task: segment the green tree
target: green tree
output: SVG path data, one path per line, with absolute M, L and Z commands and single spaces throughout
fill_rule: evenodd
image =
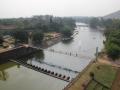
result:
M 24 31 L 15 31 L 14 30 L 13 35 L 16 40 L 16 44 L 17 42 L 22 43 L 27 43 L 28 41 L 28 32 Z
M 93 18 L 91 19 L 89 25 L 90 23 L 90 27 L 94 28 L 98 28 L 97 27 L 99 24 L 99 20 L 97 18 Z
M 36 31 L 38 32 L 34 32 L 33 35 L 33 40 L 34 44 L 41 44 L 43 39 L 44 35 L 43 33 L 39 31 L 40 32 Z
M 108 20 L 104 20 L 104 24 L 106 28 L 105 35 L 106 37 L 105 48 L 108 55 L 110 57 L 115 60 L 116 59 L 120 57 L 120 20 L 116 20 L 112 19 L 114 20 L 109 19 Z
M 120 48 L 117 44 L 111 43 L 106 46 L 108 56 L 112 58 L 114 61 L 115 59 L 120 57 Z
M 66 26 L 65 26 L 61 32 L 64 38 L 65 37 L 70 37 L 73 33 L 73 31 L 70 27 Z

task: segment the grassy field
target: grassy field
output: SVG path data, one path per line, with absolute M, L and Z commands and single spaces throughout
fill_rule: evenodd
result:
M 113 66 L 108 65 L 96 64 L 92 71 L 95 75 L 95 77 L 94 77 L 97 81 L 106 86 L 110 88 L 111 88 L 114 78 L 115 80 L 117 69 L 112 67 Z M 102 90 L 103 87 L 104 89 L 105 90 L 110 90 L 108 89 L 103 86 L 92 80 L 90 84 L 88 85 L 87 90 Z
M 81 78 L 77 78 L 79 79 L 67 90 L 83 90 L 83 84 L 84 84 L 92 79 L 90 77 L 90 72 L 93 72 L 94 73 L 94 77 L 97 81 L 106 86 L 110 88 L 111 88 L 113 82 L 116 76 L 117 70 L 118 69 L 111 66 L 112 65 L 108 65 L 98 62 L 97 63 L 93 63 L 93 64 L 89 66 L 87 70 L 82 73 L 84 74 L 79 77 Z M 102 90 L 102 86 L 93 81 L 88 85 L 87 90 Z M 105 88 L 104 88 L 103 90 L 109 90 Z M 93 89 L 96 87 L 98 89 Z
M 93 80 L 92 79 L 90 83 L 87 87 L 86 90 L 112 90 L 109 88 L 107 88 L 100 84 L 99 84 Z
M 120 90 L 120 68 L 117 73 L 116 78 L 113 83 L 112 88 L 111 90 Z

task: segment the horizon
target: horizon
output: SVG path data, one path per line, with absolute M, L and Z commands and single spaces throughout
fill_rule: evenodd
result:
M 120 10 L 120 1 L 116 0 L 106 0 L 102 1 L 98 0 L 70 0 L 72 1 L 64 0 L 43 0 L 45 1 L 40 0 L 34 1 L 36 0 L 11 0 L 9 1 L 5 0 L 1 0 L 0 3 L 0 19 L 5 18 L 26 18 L 38 15 L 51 15 L 61 17 L 78 17 L 76 16 L 85 17 L 100 17 L 105 16 L 112 13 Z

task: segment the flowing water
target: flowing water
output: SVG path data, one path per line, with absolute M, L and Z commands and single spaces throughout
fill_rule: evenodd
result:
M 100 48 L 99 49 L 99 52 L 103 47 L 103 41 L 105 38 L 103 35 L 103 31 L 97 30 L 92 29 L 88 27 L 82 26 L 81 23 L 77 23 L 77 27 L 76 27 L 74 32 L 73 39 L 71 40 L 66 41 L 62 41 L 48 48 L 43 51 L 40 51 L 34 54 L 24 58 L 18 59 L 30 64 L 31 64 L 54 72 L 60 74 L 71 77 L 70 78 L 70 80 L 74 78 L 75 78 L 75 76 L 85 68 L 93 58 L 95 58 L 96 47 Z M 2 65 L 0 65 L 0 90 L 61 90 L 69 83 L 41 73 L 25 67 L 21 65 L 16 64 L 11 62 L 9 62 Z

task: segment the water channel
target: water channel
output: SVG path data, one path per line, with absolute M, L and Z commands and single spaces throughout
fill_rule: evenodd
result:
M 77 27 L 76 27 L 74 32 L 73 39 L 71 40 L 62 42 L 62 41 L 48 48 L 43 51 L 40 51 L 34 54 L 24 58 L 18 59 L 30 64 L 37 66 L 48 70 L 53 71 L 60 74 L 67 76 L 69 76 L 71 80 L 76 77 L 76 75 L 84 69 L 95 56 L 96 48 L 97 47 L 99 48 L 99 52 L 103 47 L 103 41 L 105 38 L 103 34 L 103 31 L 99 30 L 95 30 L 88 27 L 80 26 L 78 26 L 82 23 L 77 23 Z M 17 64 L 12 62 L 8 62 L 0 66 L 0 90 L 61 90 L 69 83 L 41 73 Z

